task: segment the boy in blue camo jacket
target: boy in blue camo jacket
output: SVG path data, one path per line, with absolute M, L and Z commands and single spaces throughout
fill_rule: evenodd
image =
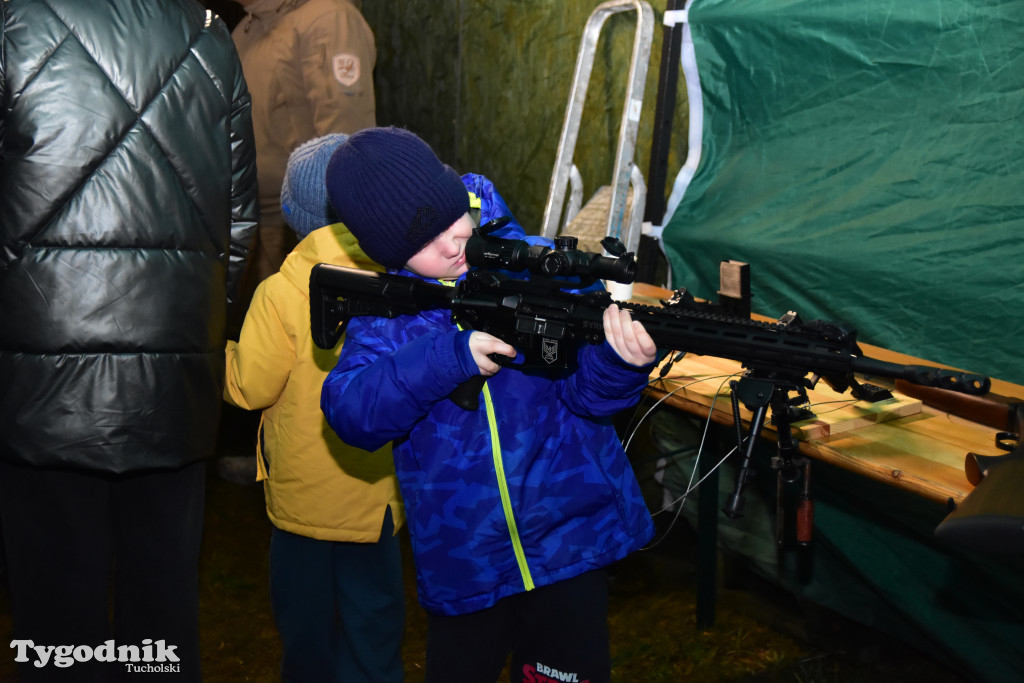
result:
M 488 333 L 459 330 L 447 310 L 430 310 L 391 319 L 358 316 L 350 322 L 339 361 L 324 385 L 320 404 L 330 425 L 344 441 L 370 452 L 392 441 L 396 470 L 405 502 L 416 566 L 419 599 L 429 616 L 426 681 L 496 681 L 511 651 L 511 681 L 577 680 L 594 682 L 610 680 L 606 567 L 646 544 L 654 527 L 633 473 L 610 420 L 614 414 L 638 401 L 655 358 L 656 346 L 641 325 L 612 304 L 603 316 L 607 342 L 580 345 L 577 369 L 550 378 L 501 368 L 487 354 L 517 355 L 514 348 Z M 376 127 L 354 134 L 332 154 L 326 177 L 330 202 L 367 255 L 393 272 L 430 281 L 455 281 L 467 272 L 465 249 L 478 210 L 480 224 L 511 214 L 489 180 L 475 173 L 461 176 L 438 160 L 428 145 L 408 130 Z M 474 375 L 487 376 L 478 409 L 469 412 L 447 399 L 456 387 Z M 514 220 L 496 234 L 537 243 Z

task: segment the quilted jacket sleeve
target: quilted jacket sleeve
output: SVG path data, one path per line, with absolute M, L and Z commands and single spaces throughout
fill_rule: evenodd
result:
M 0 158 L 3 154 L 3 148 L 5 140 L 5 131 L 6 127 L 5 123 L 7 107 L 6 100 L 6 84 L 5 51 L 6 31 L 5 27 L 6 23 L 6 3 L 0 3 Z
M 268 408 L 276 402 L 283 391 L 296 358 L 295 341 L 285 320 L 292 311 L 280 308 L 273 293 L 275 288 L 286 286 L 280 274 L 274 274 L 257 287 L 243 324 L 238 342 L 228 340 L 226 348 L 226 368 L 224 400 L 235 406 L 248 410 L 260 410 Z
M 638 401 L 648 381 L 649 373 L 654 366 L 636 367 L 622 360 L 606 341 L 599 344 L 584 344 L 579 351 L 579 367 L 560 383 L 560 397 L 572 413 L 585 417 L 608 417 L 632 406 Z
M 234 304 L 248 262 L 249 254 L 255 238 L 259 215 L 255 149 L 251 112 L 251 100 L 237 55 L 234 55 L 234 81 L 232 85 L 231 132 L 232 174 L 231 207 L 231 230 L 227 288 L 228 302 Z
M 469 332 L 433 329 L 414 336 L 406 342 L 396 342 L 392 333 L 396 322 L 377 318 L 356 318 L 350 323 L 338 364 L 325 381 L 321 396 L 321 408 L 329 424 L 345 442 L 368 451 L 373 451 L 390 442 L 404 437 L 427 415 L 435 404 L 444 399 L 462 382 L 479 373 L 468 346 Z

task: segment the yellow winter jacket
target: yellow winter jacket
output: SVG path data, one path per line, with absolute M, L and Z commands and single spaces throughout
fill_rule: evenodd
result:
M 386 507 L 391 506 L 396 532 L 404 522 L 404 511 L 396 481 L 390 445 L 371 453 L 344 444 L 327 425 L 319 406 L 323 380 L 336 363 L 342 344 L 329 351 L 317 348 L 311 340 L 308 284 L 312 267 L 322 262 L 375 270 L 381 270 L 358 247 L 355 238 L 339 223 L 313 231 L 288 255 L 279 272 L 261 282 L 253 297 L 238 342 L 228 341 L 224 400 L 243 409 L 262 410 L 260 447 L 258 453 L 259 479 L 263 481 L 268 515 L 275 527 L 322 541 L 375 542 L 379 538 Z

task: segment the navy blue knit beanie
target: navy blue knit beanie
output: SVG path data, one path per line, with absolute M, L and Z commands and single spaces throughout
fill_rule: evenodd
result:
M 342 134 L 330 134 L 307 141 L 295 148 L 289 156 L 281 192 L 281 209 L 287 223 L 301 239 L 315 230 L 338 221 L 328 201 L 325 179 L 326 168 L 332 154 L 349 136 Z
M 326 182 L 329 199 L 339 218 L 357 239 L 363 251 L 379 264 L 389 268 L 399 269 L 423 247 L 469 211 L 468 191 L 455 171 L 440 161 L 427 143 L 410 131 L 394 127 L 363 129 L 352 135 L 334 151 L 327 168 Z

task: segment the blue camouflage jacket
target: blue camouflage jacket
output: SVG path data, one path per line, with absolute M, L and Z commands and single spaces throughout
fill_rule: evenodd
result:
M 610 417 L 635 403 L 647 381 L 647 371 L 624 363 L 607 343 L 580 347 L 577 370 L 555 377 L 541 377 L 506 368 L 487 379 L 477 411 L 465 411 L 446 398 L 455 387 L 478 372 L 468 346 L 469 331 L 459 331 L 447 310 L 433 310 L 393 319 L 362 317 L 351 320 L 338 363 L 325 382 L 320 403 L 328 422 L 344 441 L 370 452 L 392 440 L 396 468 L 406 508 L 417 572 L 419 600 L 427 611 L 454 616 L 487 608 L 503 597 L 563 580 L 610 564 L 644 545 L 653 534 L 653 523 Z M 480 200 L 480 223 L 511 214 L 487 178 L 470 173 L 462 178 L 474 201 Z M 513 220 L 499 235 L 532 241 Z

